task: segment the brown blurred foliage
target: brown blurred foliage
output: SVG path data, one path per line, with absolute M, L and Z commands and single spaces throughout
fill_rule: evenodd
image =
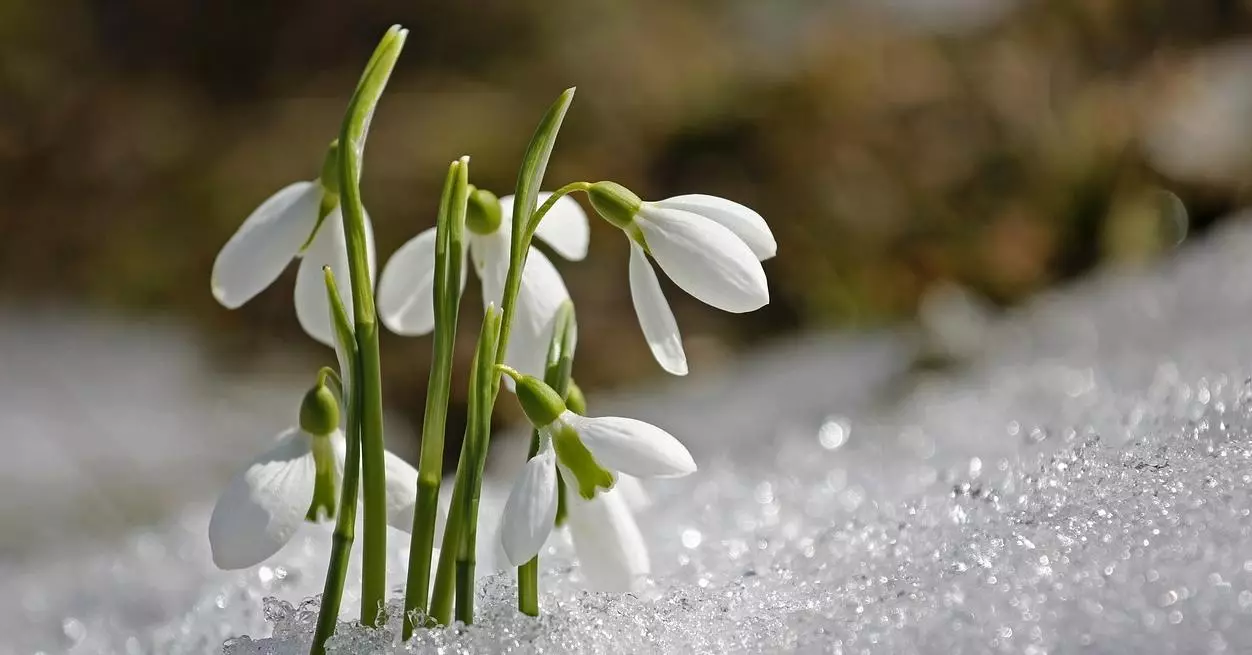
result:
M 507 194 L 534 123 L 561 88 L 580 87 L 549 170 L 548 188 L 576 179 L 620 181 L 649 199 L 696 191 L 728 196 L 760 210 L 777 234 L 780 256 L 767 264 L 774 300 L 763 312 L 726 317 L 667 287 L 696 369 L 743 342 L 813 325 L 871 325 L 913 314 L 924 291 L 938 280 L 955 280 L 1002 304 L 1089 269 L 1107 255 L 1135 257 L 1160 245 L 1150 199 L 1166 188 L 1181 198 L 1196 231 L 1245 199 L 1247 184 L 1173 178 L 1153 164 L 1142 146 L 1145 113 L 1176 89 L 1198 52 L 1245 36 L 1252 25 L 1250 0 L 946 0 L 610 1 L 392 3 L 105 0 L 0 1 L 0 291 L 27 301 L 54 296 L 143 314 L 174 313 L 196 321 L 228 361 L 240 365 L 278 339 L 302 340 L 290 305 L 291 274 L 238 312 L 220 309 L 209 294 L 209 270 L 219 247 L 253 207 L 284 183 L 314 177 L 364 60 L 388 24 L 401 22 L 412 31 L 369 144 L 363 193 L 377 225 L 380 263 L 407 238 L 432 224 L 445 162 L 469 153 L 474 183 Z M 580 377 L 588 387 L 657 373 L 633 318 L 625 274 L 627 251 L 608 225 L 594 224 L 588 262 L 561 265 L 580 310 Z M 384 347 L 390 397 L 419 416 L 430 343 L 387 335 Z

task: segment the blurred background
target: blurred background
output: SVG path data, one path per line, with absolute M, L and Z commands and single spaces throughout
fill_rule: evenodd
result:
M 520 155 L 538 118 L 563 87 L 579 88 L 549 169 L 547 189 L 574 180 L 615 179 L 649 199 L 697 191 L 730 197 L 761 211 L 775 231 L 780 255 L 766 264 L 773 302 L 754 314 L 733 317 L 701 305 L 664 281 L 694 370 L 715 374 L 720 364 L 761 343 L 832 328 L 866 330 L 915 321 L 962 330 L 961 318 L 1008 308 L 1032 294 L 1105 266 L 1134 266 L 1161 256 L 1247 202 L 1252 164 L 1252 0 L 695 0 L 395 3 L 108 0 L 0 1 L 0 364 L 1 442 L 49 443 L 57 429 L 31 416 L 62 415 L 61 429 L 89 442 L 116 416 L 79 411 L 93 392 L 131 399 L 124 412 L 164 412 L 150 390 L 179 384 L 171 370 L 209 368 L 218 381 L 189 387 L 210 408 L 192 432 L 209 442 L 259 443 L 251 422 L 222 413 L 244 401 L 295 413 L 248 380 L 290 373 L 278 387 L 300 389 L 333 354 L 302 335 L 291 306 L 294 265 L 278 283 L 238 311 L 223 310 L 209 294 L 209 271 L 218 250 L 253 208 L 283 184 L 315 177 L 361 68 L 387 25 L 401 22 L 412 34 L 372 129 L 363 196 L 375 220 L 380 261 L 433 221 L 446 162 L 471 154 L 473 182 L 502 194 L 511 192 Z M 626 281 L 627 251 L 612 228 L 596 222 L 588 261 L 560 266 L 580 311 L 578 378 L 585 389 L 648 385 L 661 377 L 635 322 Z M 383 334 L 385 388 L 395 416 L 420 423 L 431 341 Z M 468 366 L 477 312 L 467 310 L 458 366 Z M 411 433 L 398 433 L 391 447 L 412 460 L 418 451 Z M 32 483 L 18 474 L 47 460 L 18 458 L 4 477 Z M 463 389 L 452 410 L 451 431 L 457 434 L 464 416 Z M 90 459 L 65 473 L 77 480 L 97 465 Z M 117 431 L 113 444 L 128 443 L 137 429 Z M 175 346 L 150 336 L 176 330 Z M 481 302 L 471 283 L 465 308 Z M 132 495 L 167 488 L 157 481 Z M 117 466 L 135 466 L 132 451 Z

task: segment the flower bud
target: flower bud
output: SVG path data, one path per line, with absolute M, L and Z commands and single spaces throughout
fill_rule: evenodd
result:
M 302 401 L 299 414 L 299 426 L 305 433 L 316 436 L 326 436 L 334 432 L 339 426 L 339 404 L 333 392 L 320 381 L 306 393 Z
M 474 233 L 482 235 L 493 234 L 498 230 L 502 220 L 502 212 L 499 200 L 493 193 L 485 189 L 473 188 L 468 197 L 468 203 L 466 213 L 466 227 Z
M 634 219 L 641 207 L 642 201 L 637 195 L 621 185 L 610 181 L 602 181 L 593 184 L 587 192 L 589 200 L 600 216 L 619 229 L 628 230 L 633 225 Z
M 537 428 L 541 429 L 550 425 L 556 421 L 562 413 L 566 411 L 566 406 L 559 394 L 548 385 L 534 376 L 509 373 L 516 383 L 516 395 L 523 410 L 530 422 Z
M 566 405 L 569 410 L 577 414 L 586 414 L 586 399 L 580 387 L 572 380 L 570 380 L 566 397 Z

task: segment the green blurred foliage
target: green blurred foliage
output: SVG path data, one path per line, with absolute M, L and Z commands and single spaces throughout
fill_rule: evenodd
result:
M 1090 0 L 695 1 L 552 0 L 547 2 L 391 3 L 108 0 L 0 1 L 0 292 L 23 301 L 60 298 L 142 314 L 178 314 L 199 325 L 226 362 L 239 367 L 280 339 L 304 343 L 291 308 L 292 273 L 240 311 L 228 312 L 213 302 L 208 283 L 213 257 L 244 216 L 283 183 L 314 177 L 353 85 L 378 35 L 397 21 L 413 31 L 374 125 L 366 162 L 364 196 L 377 225 L 380 261 L 432 221 L 445 162 L 469 153 L 474 184 L 507 194 L 532 126 L 561 88 L 577 84 L 579 92 L 549 169 L 549 188 L 575 179 L 620 181 L 649 199 L 696 191 L 728 196 L 760 210 L 776 231 L 780 256 L 767 264 L 773 301 L 765 310 L 746 316 L 723 316 L 666 285 L 696 370 L 749 341 L 809 326 L 875 325 L 913 315 L 924 292 L 938 281 L 954 280 L 1002 305 L 1090 269 L 1107 256 L 1138 260 L 1178 240 L 1158 237 L 1158 214 L 1167 188 L 1187 207 L 1193 232 L 1246 200 L 1246 186 L 1174 180 L 1154 169 L 1139 144 L 1143 115 L 1195 52 L 1249 33 L 1250 1 Z M 588 262 L 560 265 L 578 305 L 581 331 L 578 377 L 587 387 L 658 374 L 633 318 L 626 278 L 627 250 L 611 227 L 596 223 Z M 419 415 L 430 341 L 385 337 L 389 397 Z M 466 320 L 459 359 L 467 364 L 477 320 Z

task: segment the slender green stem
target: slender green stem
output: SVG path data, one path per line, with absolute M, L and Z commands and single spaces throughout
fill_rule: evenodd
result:
M 560 307 L 555 321 L 553 334 L 549 346 L 545 368 L 544 381 L 563 397 L 567 397 L 571 376 L 577 328 L 572 302 L 567 301 Z M 538 585 L 538 554 L 530 560 L 517 568 L 518 592 L 518 610 L 530 616 L 539 616 Z M 537 430 L 532 431 L 528 460 L 538 454 L 539 442 L 539 434 Z
M 463 506 L 467 476 L 461 475 L 461 471 L 466 469 L 466 450 L 463 445 L 459 459 L 456 478 L 450 502 L 451 510 L 446 524 L 431 597 L 429 616 L 434 623 L 445 625 L 449 623 L 452 616 L 455 591 L 453 576 L 460 537 L 464 517 L 456 509 Z
M 501 306 L 502 314 L 499 340 L 496 346 L 496 364 L 504 364 L 521 278 L 529 250 L 530 237 L 537 228 L 538 221 L 531 218 L 535 213 L 539 190 L 561 124 L 574 95 L 575 89 L 571 87 L 561 94 L 542 119 L 528 148 L 518 178 L 513 206 L 510 263 L 505 282 Z M 498 369 L 492 372 L 493 387 L 498 391 L 501 374 Z M 545 205 L 549 210 L 559 196 L 555 192 Z M 492 414 L 494 399 L 493 393 L 492 406 L 487 407 L 487 416 Z
M 350 382 L 345 385 L 341 377 L 325 367 L 319 373 L 320 380 L 332 379 L 346 410 L 346 451 L 337 518 L 333 536 L 331 554 L 317 623 L 310 655 L 323 655 L 326 640 L 335 632 L 355 530 L 356 510 L 358 499 L 358 481 L 360 470 L 360 388 L 354 336 L 331 271 L 328 267 L 324 271 L 330 301 L 337 353 L 344 369 L 341 374 Z
M 523 269 L 529 249 L 529 236 L 533 231 L 531 224 L 544 174 L 562 122 L 574 95 L 574 88 L 563 92 L 544 115 L 528 147 L 519 172 L 512 215 L 510 263 L 503 290 L 498 333 L 493 344 L 494 354 L 491 370 L 486 373 L 486 379 L 490 380 L 483 395 L 481 409 L 482 434 L 470 438 L 468 430 L 453 494 L 453 503 L 436 577 L 431 616 L 435 621 L 446 622 L 447 613 L 439 603 L 450 602 L 452 593 L 449 589 L 454 568 L 451 561 L 445 563 L 450 546 L 455 553 L 472 552 L 476 549 L 476 504 L 480 494 L 481 474 L 489 441 L 491 419 L 502 373 L 496 366 L 504 363 Z M 468 584 L 471 592 L 467 601 L 458 604 L 458 617 L 467 623 L 472 622 L 472 577 L 461 584 Z M 469 443 L 481 439 L 482 449 L 473 453 L 473 460 L 467 454 Z M 456 534 L 452 530 L 454 516 L 459 520 Z M 484 350 L 480 342 L 478 357 Z
M 540 223 L 546 215 L 560 198 L 576 191 L 586 192 L 592 185 L 587 182 L 574 182 L 563 186 L 554 191 L 536 211 L 530 217 L 524 233 L 526 242 L 530 243 Z
M 415 615 L 427 612 L 431 565 L 442 468 L 447 410 L 450 396 L 452 369 L 460 300 L 460 283 L 463 258 L 463 237 L 468 196 L 468 156 L 451 164 L 445 182 L 436 229 L 434 352 L 428 387 L 422 433 L 422 440 L 406 588 L 403 637 L 406 641 L 412 636 Z
M 337 372 L 329 367 L 322 367 L 318 373 L 318 383 L 324 385 L 329 382 L 338 397 L 345 403 L 347 402 L 345 391 L 341 378 Z
M 458 508 L 462 518 L 461 529 L 454 544 L 457 553 L 456 574 L 456 618 L 467 624 L 472 623 L 475 596 L 473 585 L 475 579 L 477 522 L 482 474 L 490 437 L 490 404 L 494 394 L 492 365 L 496 358 L 494 348 L 498 338 L 500 312 L 493 307 L 489 307 L 484 317 L 470 382 L 471 396 L 469 424 L 464 449 L 466 466 L 457 476 L 465 478 L 465 492 Z
M 394 25 L 382 39 L 358 85 L 345 116 L 339 139 L 339 181 L 345 238 L 347 249 L 360 373 L 361 446 L 364 505 L 364 532 L 361 604 L 361 622 L 369 626 L 376 626 L 386 592 L 386 493 L 380 358 L 377 323 L 367 249 L 365 214 L 359 187 L 364 146 L 372 116 L 407 36 L 407 31 Z

